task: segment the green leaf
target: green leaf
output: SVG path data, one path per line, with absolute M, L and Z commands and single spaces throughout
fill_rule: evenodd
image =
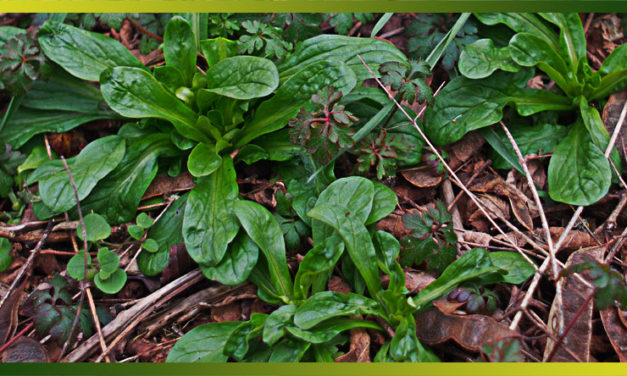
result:
M 589 100 L 594 100 L 604 98 L 620 88 L 627 86 L 627 45 L 623 44 L 612 51 L 608 57 L 604 60 L 602 65 L 598 72 L 602 77 L 600 85 L 593 93 L 589 95 Z
M 38 145 L 33 148 L 31 152 L 23 163 L 19 165 L 17 169 L 17 173 L 20 174 L 26 171 L 36 169 L 44 163 L 49 160 L 45 146 L 41 145 Z M 52 155 L 53 159 L 59 158 L 52 150 Z
M 260 313 L 252 313 L 249 321 L 241 323 L 230 335 L 224 347 L 224 353 L 230 356 L 236 360 L 241 361 L 249 350 L 250 342 L 258 337 L 262 330 L 266 319 L 268 315 Z
M 102 278 L 100 274 L 96 274 L 94 278 L 94 282 L 96 286 L 103 292 L 107 294 L 115 294 L 119 292 L 124 286 L 126 282 L 127 278 L 127 273 L 123 270 L 118 268 L 107 279 Z
M 370 235 L 362 221 L 350 214 L 346 216 L 347 211 L 346 207 L 326 205 L 316 205 L 307 215 L 326 224 L 335 229 L 345 243 L 346 249 L 357 269 L 363 277 L 371 296 L 376 297 L 382 289 L 376 262 L 376 253 Z
M 300 264 L 294 280 L 295 289 L 294 294 L 296 299 L 306 299 L 308 295 L 310 287 L 320 278 L 328 275 L 336 264 L 343 253 L 344 249 L 343 243 L 336 243 L 331 245 L 323 244 L 315 247 L 308 251 Z
M 206 134 L 196 127 L 197 115 L 172 93 L 168 90 L 146 71 L 139 68 L 117 67 L 103 72 L 100 79 L 102 95 L 113 110 L 124 116 L 132 118 L 158 118 L 171 122 L 180 134 L 196 141 L 210 142 L 211 140 Z
M 140 226 L 135 225 L 131 225 L 126 228 L 130 236 L 136 240 L 141 240 L 141 237 L 142 239 L 144 233 L 144 229 Z
M 310 329 L 324 321 L 335 317 L 365 314 L 381 314 L 381 308 L 377 302 L 361 295 L 352 293 L 346 294 L 330 291 L 326 291 L 315 294 L 305 301 L 301 306 L 297 308 L 294 317 L 294 323 L 302 329 Z
M 441 276 L 420 291 L 418 295 L 411 299 L 417 309 L 423 309 L 434 300 L 443 295 L 451 291 L 461 283 L 467 280 L 483 276 L 489 274 L 499 272 L 499 268 L 492 263 L 488 253 L 482 249 L 476 248 L 469 251 L 464 254 L 445 269 Z
M 83 149 L 77 157 L 72 158 L 67 161 L 78 192 L 79 199 L 83 200 L 93 189 L 99 181 L 117 167 L 124 157 L 126 149 L 124 140 L 118 136 L 107 136 L 92 142 Z M 39 180 L 39 192 L 44 203 L 51 209 L 56 212 L 66 211 L 76 205 L 76 199 L 65 168 L 60 160 L 53 160 L 45 163 L 32 173 L 27 182 L 27 186 Z
M 188 157 L 187 166 L 189 171 L 193 176 L 198 177 L 206 176 L 216 171 L 222 163 L 222 159 L 215 150 L 215 147 L 201 142 L 196 145 Z
M 510 54 L 510 50 L 508 47 L 496 48 L 491 39 L 480 39 L 466 46 L 460 55 L 458 65 L 460 73 L 466 77 L 472 79 L 478 79 L 487 77 L 499 69 L 510 72 L 517 72 L 520 68 L 515 65 Z
M 236 236 L 239 228 L 239 224 L 233 212 L 234 204 L 238 197 L 238 188 L 232 160 L 228 157 L 223 157 L 221 166 L 211 175 L 198 179 L 197 183 L 190 193 L 187 201 L 183 223 L 183 235 L 188 252 L 192 259 L 200 264 L 217 265 L 223 258 L 227 250 L 228 245 Z
M 393 190 L 381 183 L 377 182 L 373 182 L 374 186 L 374 197 L 371 210 L 365 222 L 366 226 L 372 224 L 384 218 L 393 212 L 398 202 L 397 197 Z
M 90 213 L 84 217 L 85 231 L 87 236 L 87 240 L 91 242 L 108 238 L 111 234 L 111 228 L 104 218 L 100 215 L 96 213 Z M 77 229 L 77 235 L 80 240 L 84 240 L 80 223 Z
M 0 238 L 0 273 L 1 273 L 8 269 L 12 262 L 12 258 L 10 254 L 11 249 L 11 245 L 10 241 L 6 238 Z
M 548 172 L 549 195 L 553 200 L 579 206 L 586 206 L 594 203 L 606 195 L 610 187 L 612 174 L 609 163 L 602 152 L 592 141 L 584 125 L 580 123 L 572 125 L 567 137 L 557 146 L 549 163 Z
M 47 21 L 39 31 L 38 40 L 41 48 L 47 57 L 78 78 L 91 81 L 98 81 L 101 73 L 108 68 L 123 66 L 145 68 L 123 45 L 111 38 L 107 37 L 102 34 L 79 29 L 63 23 Z
M 269 95 L 278 87 L 279 81 L 278 72 L 276 66 L 268 59 L 252 56 L 236 56 L 223 59 L 211 67 L 207 72 L 207 91 L 234 99 L 245 100 L 262 97 Z
M 134 217 L 141 198 L 157 173 L 157 157 L 164 155 L 173 156 L 179 153 L 172 144 L 168 135 L 161 133 L 154 133 L 129 144 L 124 158 L 113 172 L 112 172 L 95 187 L 92 192 L 81 204 L 82 210 L 86 212 L 93 211 L 103 215 L 109 224 L 116 224 L 131 221 Z
M 211 323 L 198 326 L 187 333 L 177 342 L 169 353 L 166 362 L 170 363 L 187 362 L 225 362 L 229 358 L 222 353 L 227 340 L 231 334 L 240 324 L 240 322 L 220 322 L 218 323 Z
M 335 317 L 319 324 L 308 330 L 304 330 L 298 327 L 288 326 L 284 329 L 294 337 L 313 344 L 321 344 L 326 343 L 334 339 L 336 336 L 345 331 L 356 328 L 366 328 L 384 331 L 379 325 L 367 320 Z
M 568 75 L 568 70 L 566 62 L 559 52 L 552 47 L 549 42 L 542 38 L 532 34 L 526 33 L 518 33 L 509 41 L 509 50 L 512 58 L 517 64 L 528 67 L 536 66 L 548 74 L 563 91 L 569 93 L 569 87 L 567 79 Z
M 284 336 L 286 326 L 291 325 L 294 314 L 296 310 L 296 306 L 292 305 L 284 305 L 271 313 L 266 320 L 263 331 L 263 342 L 271 346 Z
M 143 212 L 136 217 L 136 222 L 141 228 L 146 229 L 150 228 L 153 224 L 153 219 L 145 213 Z
M 201 264 L 200 268 L 203 273 L 208 279 L 217 281 L 225 285 L 236 285 L 246 281 L 257 262 L 259 252 L 259 248 L 249 237 L 244 234 L 239 234 L 234 240 L 230 246 L 228 251 L 220 263 L 216 266 L 206 266 Z
M 67 274 L 72 278 L 79 281 L 84 279 L 84 250 L 82 250 L 73 256 L 68 262 L 67 267 L 66 265 Z M 91 257 L 88 252 L 87 257 L 87 261 L 88 271 L 91 264 Z
M 378 263 L 381 270 L 389 276 L 390 280 L 388 290 L 398 293 L 404 293 L 405 287 L 405 276 L 402 267 L 397 261 L 400 251 L 400 243 L 392 234 L 382 231 L 376 231 L 373 237 L 373 243 L 377 252 Z
M 234 212 L 242 226 L 250 237 L 259 247 L 265 256 L 268 264 L 271 279 L 277 291 L 284 297 L 291 298 L 293 289 L 292 281 L 287 266 L 284 241 L 280 227 L 270 212 L 259 204 L 249 201 L 237 201 L 234 206 Z
M 177 68 L 181 73 L 186 86 L 191 86 L 193 76 L 196 71 L 196 43 L 193 31 L 189 22 L 180 16 L 175 16 L 171 18 L 166 27 L 163 42 L 163 52 L 167 67 L 170 66 Z
M 497 281 L 491 283 L 502 282 L 518 285 L 522 283 L 528 278 L 534 274 L 535 270 L 533 266 L 521 255 L 515 252 L 501 251 L 496 252 L 491 252 L 488 254 L 492 264 L 500 269 L 507 272 L 507 274 L 499 273 Z M 487 279 L 482 281 L 483 284 L 488 284 Z
M 559 43 L 559 49 L 562 56 L 566 57 L 572 72 L 576 72 L 578 68 L 578 63 L 581 58 L 586 58 L 586 39 L 584 29 L 578 13 L 539 13 L 540 16 L 556 25 L 560 28 Z
M 120 262 L 120 258 L 116 253 L 111 251 L 108 248 L 104 247 L 99 249 L 97 256 L 98 261 L 100 268 L 98 275 L 103 279 L 107 279 L 111 277 L 113 273 L 117 270 Z
M 416 325 L 413 318 L 410 314 L 409 316 L 405 316 L 395 331 L 395 334 L 390 343 L 389 356 L 394 360 L 398 362 L 408 361 L 411 362 L 416 362 L 420 361 L 420 355 L 419 342 L 416 333 Z
M 142 248 L 148 252 L 153 253 L 154 253 L 158 252 L 160 247 L 156 240 L 148 238 L 141 244 Z
M 597 109 L 589 104 L 584 97 L 579 97 L 580 107 L 580 111 L 583 122 L 593 143 L 598 147 L 600 151 L 605 152 L 609 144 L 610 136 Z M 621 158 L 616 148 L 611 148 L 610 157 L 615 166 L 618 171 L 622 171 L 622 167 Z M 612 169 L 612 173 L 615 177 L 617 175 Z M 618 182 L 617 177 L 614 181 Z
M 237 42 L 221 37 L 212 39 L 202 40 L 201 39 L 200 44 L 201 50 L 207 61 L 209 67 L 213 66 L 220 61 L 229 57 L 237 55 Z
M 538 89 L 522 88 L 516 86 L 527 81 L 527 74 L 523 71 L 514 74 L 499 71 L 482 80 L 471 80 L 464 77 L 455 78 L 435 97 L 434 106 L 427 109 L 425 115 L 425 128 L 430 139 L 437 144 L 441 145 L 457 141 L 467 132 L 494 124 L 502 119 L 504 106 L 510 103 L 514 103 L 520 115 L 527 116 L 544 110 L 567 110 L 572 108 L 572 102 L 569 98 Z
M 285 363 L 290 362 L 299 362 L 307 351 L 311 345 L 311 343 L 298 340 L 290 338 L 287 338 L 277 344 L 273 347 L 272 352 L 268 361 L 272 363 L 275 362 Z
M 355 72 L 357 81 L 368 79 L 371 75 L 356 55 L 360 55 L 366 63 L 376 74 L 380 65 L 387 62 L 396 62 L 407 65 L 407 57 L 394 46 L 386 42 L 368 38 L 359 38 L 336 35 L 324 34 L 305 40 L 297 46 L 294 52 L 279 68 L 280 80 L 283 81 L 296 74 L 313 63 L 323 61 L 336 61 L 346 63 L 350 69 Z
M 326 87 L 331 86 L 343 93 L 349 93 L 355 86 L 357 81 L 354 72 L 345 64 L 339 61 L 317 61 L 296 72 L 278 88 L 273 97 L 260 104 L 251 122 L 247 123 L 242 130 L 241 137 L 237 140 L 236 147 L 240 147 L 258 137 L 285 127 L 289 119 L 295 117 L 301 107 L 310 100 L 311 96 Z
M 470 15 L 470 13 L 462 13 L 456 22 L 425 59 L 425 63 L 426 63 L 432 71 L 436 64 L 436 63 L 448 48 L 451 42 L 453 42 L 456 37 L 463 27 Z
M 531 13 L 476 13 L 473 15 L 486 25 L 494 25 L 498 23 L 503 23 L 513 30 L 519 33 L 530 33 L 539 37 L 549 42 L 554 49 L 559 49 L 559 43 L 556 33 L 545 23 L 541 19 L 538 15 Z

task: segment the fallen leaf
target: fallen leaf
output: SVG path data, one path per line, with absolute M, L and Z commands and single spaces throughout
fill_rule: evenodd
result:
M 415 186 L 419 188 L 432 188 L 438 186 L 442 181 L 442 175 L 434 175 L 430 169 L 414 169 L 412 170 L 406 170 L 401 172 L 401 175 L 410 183 Z
M 217 322 L 232 321 L 240 321 L 242 318 L 242 311 L 241 307 L 239 303 L 233 303 L 225 305 L 211 308 L 211 316 L 213 320 Z
M 24 290 L 27 280 L 25 279 L 20 286 L 18 286 L 12 290 L 0 309 L 0 345 L 2 345 L 8 341 L 15 333 L 18 323 L 18 313 Z M 0 297 L 4 297 L 5 292 L 3 291 Z
M 337 276 L 333 276 L 329 279 L 327 287 L 329 291 L 339 292 L 345 294 L 351 293 L 351 289 L 347 282 L 346 282 L 341 278 Z
M 46 351 L 43 347 L 37 340 L 27 337 L 20 337 L 9 347 L 2 353 L 1 360 L 4 363 L 45 363 L 49 361 Z
M 336 362 L 371 362 L 370 355 L 370 346 L 371 340 L 369 335 L 365 329 L 361 328 L 351 329 L 350 345 L 349 352 L 335 359 Z
M 549 315 L 547 328 L 555 338 L 559 338 L 564 332 L 585 302 L 588 296 L 593 292 L 593 288 L 587 287 L 574 273 L 558 280 L 556 295 L 553 301 Z M 569 331 L 551 360 L 556 362 L 577 361 L 563 348 L 567 348 L 583 362 L 590 362 L 590 347 L 592 335 L 592 318 L 594 302 L 590 300 Z M 589 259 L 599 261 L 603 259 L 604 247 L 590 247 L 576 251 L 570 255 L 565 265 L 566 268 Z M 549 337 L 546 344 L 543 360 L 546 361 L 555 346 L 553 339 Z
M 417 293 L 428 285 L 436 279 L 432 273 L 417 271 L 407 267 L 404 271 L 405 279 L 405 287 L 409 290 L 411 294 Z
M 191 190 L 195 185 L 190 174 L 187 171 L 173 178 L 167 175 L 157 175 L 144 194 L 141 200 L 145 200 L 151 198 L 170 194 L 176 192 Z
M 482 147 L 485 143 L 485 139 L 477 132 L 470 132 L 461 139 L 450 146 L 450 164 L 451 168 L 455 169 L 463 164 L 480 151 Z
M 610 307 L 600 312 L 602 322 L 608 337 L 613 348 L 617 354 L 621 362 L 627 362 L 627 330 L 624 318 L 627 318 L 627 312 L 623 311 L 616 307 Z
M 443 313 L 437 309 L 433 308 L 417 315 L 417 334 L 420 341 L 428 345 L 433 345 L 442 343 L 448 340 L 453 340 L 458 344 L 468 350 L 473 351 L 479 351 L 484 345 L 502 340 L 508 338 L 520 337 L 519 333 L 510 329 L 489 316 L 475 314 L 471 315 L 456 315 Z

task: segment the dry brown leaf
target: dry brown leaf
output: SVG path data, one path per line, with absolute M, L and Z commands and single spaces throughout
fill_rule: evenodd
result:
M 22 283 L 13 290 L 12 290 L 0 309 L 0 346 L 7 342 L 15 333 L 18 323 L 18 313 L 21 301 L 27 281 L 26 278 Z M 4 297 L 5 292 L 4 291 L 0 297 Z
M 569 325 L 588 297 L 593 292 L 593 288 L 587 287 L 576 275 L 572 274 L 558 280 L 556 296 L 553 301 L 549 315 L 547 326 L 550 332 L 555 338 L 559 338 Z M 591 361 L 590 349 L 592 334 L 592 318 L 594 302 L 590 300 L 572 327 L 555 353 L 552 360 L 558 362 L 569 362 L 576 361 L 564 348 L 566 347 L 583 362 Z M 591 247 L 582 249 L 571 254 L 566 262 L 565 267 L 580 263 L 588 259 L 602 261 L 604 247 Z M 544 353 L 544 362 L 553 351 L 555 343 L 549 336 Z
M 350 346 L 349 351 L 345 354 L 335 359 L 336 362 L 371 362 L 370 355 L 370 346 L 371 340 L 369 335 L 365 329 L 360 328 L 356 328 L 351 330 Z
M 465 230 L 462 234 L 462 240 L 468 242 L 476 244 L 485 247 L 489 246 L 490 242 L 493 238 L 492 236 L 486 233 L 468 230 Z
M 222 306 L 212 307 L 211 312 L 211 316 L 213 320 L 217 322 L 232 321 L 238 321 L 242 320 L 242 311 L 241 307 L 239 303 L 235 302 L 227 305 Z
M 158 175 L 152 182 L 144 194 L 142 200 L 165 195 L 177 192 L 191 190 L 195 185 L 190 174 L 187 171 L 174 178 L 167 175 Z
M 402 219 L 402 215 L 396 213 L 396 212 L 384 218 L 376 223 L 377 230 L 381 231 L 385 231 L 392 234 L 399 239 L 408 235 L 412 232 L 406 228 Z
M 453 301 L 449 301 L 445 296 L 441 298 L 436 300 L 432 304 L 441 312 L 447 314 L 451 314 L 455 313 L 458 309 L 466 304 L 466 302 Z
M 172 245 L 169 250 L 169 256 L 168 265 L 164 268 L 160 278 L 161 283 L 164 285 L 184 274 L 191 270 L 195 264 L 190 257 L 187 251 L 184 243 L 178 243 Z
M 624 325 L 627 318 L 627 312 L 623 311 L 616 307 L 610 307 L 600 312 L 602 322 L 608 337 L 613 348 L 617 354 L 621 362 L 627 362 L 627 327 Z
M 510 329 L 506 326 L 501 324 L 491 317 L 477 314 L 469 315 L 453 315 L 443 313 L 437 309 L 433 308 L 417 315 L 417 335 L 421 342 L 430 345 L 440 344 L 448 340 L 453 340 L 461 346 L 468 350 L 475 351 L 479 351 L 484 345 L 498 341 L 507 338 L 520 337 L 519 333 Z
M 410 183 L 419 188 L 432 188 L 438 186 L 442 181 L 442 175 L 434 175 L 430 169 L 416 169 L 412 170 L 406 170 L 401 172 L 401 175 Z
M 490 194 L 478 194 L 477 197 L 486 209 L 488 213 L 492 214 L 499 218 L 510 219 L 509 207 L 508 203 L 504 200 L 494 195 Z M 480 231 L 484 232 L 485 226 L 476 226 L 476 223 L 480 221 L 483 222 L 487 222 L 484 215 L 481 210 L 477 208 L 470 216 L 468 220 Z M 476 207 L 473 202 L 472 205 Z
M 424 288 L 436 279 L 432 273 L 417 271 L 407 267 L 404 271 L 405 279 L 405 287 L 413 294 L 418 292 Z
M 463 164 L 480 151 L 482 147 L 485 143 L 485 139 L 477 132 L 469 132 L 460 140 L 450 146 L 450 163 L 451 168 L 455 169 Z
M 8 348 L 2 353 L 1 362 L 6 363 L 45 363 L 49 361 L 45 348 L 37 340 L 27 337 L 20 337 Z
M 351 289 L 349 284 L 347 283 L 341 278 L 337 276 L 333 276 L 329 279 L 327 287 L 329 291 L 339 292 L 345 294 L 351 293 Z

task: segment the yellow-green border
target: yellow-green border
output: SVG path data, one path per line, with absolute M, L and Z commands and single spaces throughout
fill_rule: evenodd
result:
M 466 12 L 501 11 L 524 12 L 550 11 L 561 12 L 620 12 L 627 11 L 627 0 L 553 0 L 549 1 L 531 0 L 34 0 L 33 0 L 0 0 L 0 12 L 169 12 L 173 11 L 182 12 L 331 12 L 351 11 L 358 9 L 362 12 Z

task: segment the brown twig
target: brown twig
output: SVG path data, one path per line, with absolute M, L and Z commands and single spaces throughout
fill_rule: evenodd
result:
M 31 329 L 33 328 L 34 324 L 35 323 L 31 322 L 26 326 L 19 332 L 4 344 L 0 347 L 0 354 L 3 352 L 8 348 L 18 339 Z
M 489 166 L 490 166 L 492 162 L 491 160 L 487 160 L 476 170 L 466 183 L 466 185 L 470 186 L 475 179 Z M 447 211 L 451 211 L 453 207 L 462 196 L 464 193 L 464 191 L 460 191 L 449 205 L 447 208 Z
M 163 37 L 157 35 L 150 32 L 133 20 L 129 17 L 125 18 L 137 29 L 141 32 L 159 41 L 163 41 Z

